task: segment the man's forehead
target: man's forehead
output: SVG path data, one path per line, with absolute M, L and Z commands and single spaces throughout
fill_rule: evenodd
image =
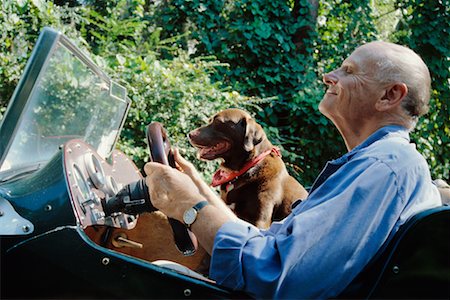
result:
M 380 49 L 376 49 L 369 47 L 359 47 L 348 57 L 343 61 L 342 66 L 351 66 L 356 68 L 367 67 L 372 67 L 376 66 L 376 63 L 379 59 L 379 52 L 376 52 Z

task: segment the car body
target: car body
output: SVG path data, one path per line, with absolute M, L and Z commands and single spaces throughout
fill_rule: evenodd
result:
M 142 177 L 134 163 L 115 147 L 130 104 L 125 88 L 114 82 L 68 39 L 63 34 L 46 27 L 40 35 L 23 75 L 9 105 L 1 127 L 0 207 L 1 261 L 1 298 L 179 298 L 183 297 L 204 298 L 233 298 L 233 293 L 218 286 L 209 280 L 203 280 L 103 247 L 94 241 L 88 231 L 96 226 L 119 228 L 126 230 L 132 230 L 138 221 L 138 216 L 117 213 L 113 216 L 105 216 L 100 199 L 113 196 L 121 187 Z
M 125 88 L 113 81 L 64 35 L 50 28 L 45 28 L 40 35 L 23 75 L 14 93 L 0 128 L 0 234 L 1 256 L 1 298 L 68 298 L 72 299 L 85 298 L 131 299 L 146 298 L 208 298 L 212 299 L 231 298 L 247 298 L 246 294 L 229 290 L 206 278 L 198 277 L 131 255 L 102 241 L 108 236 L 95 233 L 109 227 L 132 232 L 139 221 L 139 216 L 123 213 L 105 215 L 102 204 L 104 200 L 113 197 L 121 187 L 142 179 L 141 173 L 127 156 L 115 148 L 130 105 Z M 412 278 L 402 281 L 393 270 L 402 270 L 394 259 L 420 261 L 416 263 L 434 269 L 423 276 L 408 270 L 415 283 L 425 280 L 434 287 L 432 291 L 423 289 L 421 295 L 430 296 L 433 290 L 440 296 L 443 288 L 449 281 L 449 209 L 444 207 L 415 218 L 410 226 L 416 228 L 432 215 L 434 224 L 421 234 L 414 234 L 409 230 L 385 248 L 347 290 L 343 295 L 363 297 L 379 296 L 386 297 L 410 295 L 398 286 L 408 287 Z M 427 260 L 423 263 L 423 254 L 407 254 L 408 250 L 420 251 L 415 239 L 422 239 L 428 236 Z

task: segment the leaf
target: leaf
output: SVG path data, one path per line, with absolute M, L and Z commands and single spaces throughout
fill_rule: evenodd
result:
M 271 34 L 271 28 L 269 24 L 259 21 L 254 24 L 255 29 L 255 33 L 259 36 L 264 39 L 267 39 Z

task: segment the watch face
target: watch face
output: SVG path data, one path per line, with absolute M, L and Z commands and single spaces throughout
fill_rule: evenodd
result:
M 184 214 L 183 219 L 184 223 L 188 225 L 192 224 L 195 220 L 197 215 L 197 210 L 193 209 L 195 208 L 189 208 Z

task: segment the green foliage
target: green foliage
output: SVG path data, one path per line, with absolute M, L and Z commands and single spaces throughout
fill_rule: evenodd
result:
M 214 54 L 218 60 L 228 65 L 218 69 L 213 78 L 231 85 L 242 93 L 264 98 L 269 96 L 273 100 L 261 106 L 265 109 L 257 111 L 258 120 L 265 128 L 271 141 L 282 147 L 285 160 L 293 166 L 292 171 L 300 170 L 299 176 L 303 168 L 304 156 L 292 151 L 303 150 L 303 144 L 298 148 L 300 128 L 304 129 L 313 127 L 306 123 L 319 114 L 303 115 L 312 111 L 311 107 L 317 107 L 318 100 L 317 95 L 304 103 L 297 102 L 299 90 L 309 82 L 317 86 L 317 78 L 313 71 L 312 39 L 299 41 L 298 35 L 301 30 L 309 26 L 314 26 L 314 22 L 309 16 L 309 7 L 307 1 L 301 1 L 297 12 L 293 13 L 290 1 L 247 0 L 231 1 L 212 0 L 208 1 L 195 0 L 191 1 L 175 0 L 163 2 L 159 8 L 160 14 L 155 15 L 154 22 L 163 26 L 168 29 L 164 34 L 186 35 L 185 39 L 180 41 L 180 45 L 196 55 Z M 328 122 L 319 115 L 320 124 Z M 318 121 L 314 118 L 313 125 Z M 313 31 L 306 32 L 313 35 Z M 312 174 L 307 175 L 312 178 Z M 316 174 L 317 170 L 312 171 Z
M 1 52 L 0 61 L 0 84 L 2 99 L 1 105 L 3 109 L 17 84 L 40 30 L 44 26 L 51 26 L 67 33 L 76 42 L 81 40 L 80 46 L 89 52 L 96 52 L 90 57 L 114 79 L 127 87 L 132 104 L 119 145 L 122 150 L 132 158 L 140 168 L 147 161 L 149 156 L 145 139 L 145 127 L 152 121 L 160 121 L 167 130 L 173 145 L 179 147 L 188 159 L 198 164 L 208 178 L 217 164 L 211 163 L 200 163 L 195 157 L 194 149 L 188 143 L 186 137 L 188 132 L 201 124 L 216 111 L 229 107 L 247 107 L 256 105 L 256 100 L 222 87 L 220 82 L 212 83 L 210 77 L 217 66 L 224 66 L 212 57 L 204 57 L 190 58 L 186 51 L 171 46 L 172 40 L 159 41 L 160 28 L 150 27 L 141 14 L 143 7 L 141 1 L 117 1 L 114 9 L 106 8 L 102 15 L 88 7 L 71 8 L 55 6 L 51 3 L 34 1 L 3 3 L 0 19 L 5 30 L 0 37 Z M 160 58 L 158 52 L 162 49 L 174 58 L 170 60 Z
M 321 6 L 318 21 L 318 33 L 319 40 L 316 47 L 316 57 L 321 72 L 327 72 L 339 66 L 342 62 L 354 49 L 362 44 L 375 40 L 375 26 L 372 17 L 372 8 L 369 0 L 351 0 L 347 1 L 337 0 L 324 1 Z
M 387 40 L 395 33 L 397 25 L 401 17 L 401 12 L 396 6 L 395 0 L 379 0 L 377 1 L 373 1 L 373 20 L 376 30 L 375 34 L 379 40 Z
M 450 101 L 450 25 L 450 1 L 397 0 L 397 4 L 401 9 L 403 17 L 399 25 L 399 29 L 393 37 L 394 40 L 406 45 L 420 54 L 429 68 L 432 78 L 432 98 L 430 102 L 430 110 L 426 117 L 418 125 L 413 135 L 413 139 L 417 142 L 419 151 L 426 157 L 435 178 L 444 178 L 448 180 L 450 176 L 450 115 L 449 111 Z
M 0 26 L 1 30 L 0 41 L 0 106 L 4 109 L 21 76 L 27 60 L 30 54 L 42 26 L 50 26 L 62 31 L 71 37 L 76 36 L 76 29 L 66 24 L 77 23 L 79 17 L 75 8 L 59 7 L 54 5 L 50 2 L 36 1 L 16 1 L 6 0 L 1 3 L 0 10 Z
M 220 61 L 228 63 L 230 67 L 219 70 L 220 74 L 226 81 L 237 87 L 246 94 L 264 96 L 278 96 L 280 100 L 293 94 L 302 77 L 304 66 L 298 58 L 294 37 L 296 32 L 307 23 L 304 18 L 296 18 L 291 12 L 287 2 L 260 0 L 229 1 L 189 1 L 190 7 L 184 6 L 184 12 L 197 29 L 192 32 L 191 39 L 198 41 L 197 49 L 199 53 L 214 53 Z M 195 13 L 201 6 L 204 10 L 201 14 Z
M 340 136 L 334 127 L 317 109 L 325 88 L 321 80 L 322 74 L 335 68 L 359 45 L 375 39 L 386 38 L 409 46 L 420 54 L 429 66 L 433 79 L 433 96 L 431 109 L 412 136 L 432 168 L 433 176 L 449 180 L 450 158 L 449 152 L 450 120 L 448 108 L 449 102 L 450 39 L 449 0 L 432 1 L 410 0 L 321 0 L 317 20 L 311 19 L 309 1 L 275 0 L 166 0 L 153 2 L 144 0 L 83 1 L 84 5 L 77 7 L 56 6 L 49 2 L 35 0 L 3 1 L 0 16 L 2 31 L 0 38 L 0 114 L 5 106 L 20 76 L 27 58 L 41 27 L 47 25 L 61 30 L 78 42 L 79 46 L 94 54 L 93 59 L 115 79 L 127 87 L 133 102 L 119 145 L 141 167 L 148 157 L 144 135 L 145 126 L 152 121 L 161 121 L 167 128 L 173 144 L 179 147 L 191 161 L 196 162 L 208 178 L 215 165 L 199 162 L 194 156 L 194 149 L 187 143 L 186 134 L 218 110 L 232 106 L 248 108 L 264 126 L 272 142 L 281 146 L 284 158 L 300 181 L 309 186 L 327 160 L 338 156 L 346 151 Z M 238 93 L 264 98 L 261 102 Z M 395 32 L 391 28 L 400 19 Z

